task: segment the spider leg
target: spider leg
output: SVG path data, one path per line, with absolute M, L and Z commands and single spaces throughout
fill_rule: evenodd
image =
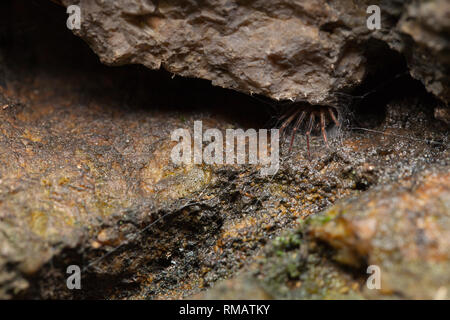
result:
M 289 149 L 289 153 L 291 152 L 293 143 L 295 136 L 296 131 L 297 131 L 304 119 L 306 115 L 306 113 L 307 112 L 303 111 L 300 116 L 297 120 L 295 124 L 292 132 L 290 144 Z
M 281 138 L 283 141 L 283 137 L 284 129 L 290 125 L 292 121 L 295 117 L 300 111 L 301 110 L 298 110 L 296 111 L 284 121 L 279 130 Z
M 334 123 L 335 123 L 339 128 L 340 124 L 335 115 L 333 111 L 332 112 L 332 108 L 328 108 L 329 113 Z
M 329 148 L 325 127 L 325 114 L 323 110 L 321 110 L 320 113 L 320 120 L 321 130 L 325 144 L 326 144 L 327 148 Z
M 307 145 L 308 156 L 310 159 L 310 135 L 313 128 L 314 121 L 315 117 L 313 112 L 312 114 L 311 112 L 310 117 L 307 132 L 306 131 Z
M 285 121 L 284 120 L 288 117 L 292 115 L 292 113 L 294 113 L 296 112 L 296 108 L 289 108 L 288 110 L 281 115 L 281 117 L 279 117 L 277 121 L 277 125 L 280 129 L 280 136 L 281 138 L 282 130 L 282 126 L 284 129 L 283 125 L 284 125 L 287 126 L 287 124 L 285 125 Z

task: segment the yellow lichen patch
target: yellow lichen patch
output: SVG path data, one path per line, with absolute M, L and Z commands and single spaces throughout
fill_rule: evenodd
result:
M 41 181 L 41 185 L 45 187 L 50 187 L 52 186 L 52 182 L 46 178 L 42 178 Z
M 45 237 L 47 231 L 48 223 L 48 215 L 45 213 L 41 211 L 33 211 L 30 216 L 30 227 L 32 231 L 42 237 Z
M 34 132 L 29 131 L 31 130 L 25 129 L 24 128 L 24 133 L 21 135 L 26 139 L 31 140 L 33 142 L 41 142 L 42 140 L 42 139 L 39 135 Z
M 67 177 L 61 177 L 58 181 L 58 185 L 62 186 L 67 184 L 68 182 L 69 184 L 70 179 Z

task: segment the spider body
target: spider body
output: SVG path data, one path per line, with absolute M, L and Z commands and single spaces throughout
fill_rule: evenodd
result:
M 339 127 L 340 123 L 337 116 L 337 112 L 336 108 L 328 106 L 321 106 L 304 104 L 300 104 L 294 106 L 283 115 L 280 120 L 282 121 L 280 128 L 280 136 L 283 137 L 285 132 L 291 129 L 291 135 L 290 139 L 289 152 L 291 152 L 295 136 L 295 135 L 299 129 L 304 128 L 307 142 L 307 146 L 308 156 L 310 156 L 310 136 L 313 131 L 320 129 L 322 136 L 327 147 L 328 147 L 328 141 L 326 131 L 327 123 L 332 122 Z

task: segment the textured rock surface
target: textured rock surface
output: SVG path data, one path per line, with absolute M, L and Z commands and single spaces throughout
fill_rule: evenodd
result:
M 177 1 L 149 1 L 122 0 L 118 1 L 79 1 L 83 19 L 81 30 L 75 32 L 85 39 L 105 63 L 112 64 L 140 63 L 152 69 L 164 68 L 176 74 L 212 80 L 213 84 L 250 93 L 259 93 L 277 99 L 307 100 L 312 103 L 331 102 L 332 92 L 348 86 L 352 87 L 363 79 L 365 68 L 362 53 L 363 47 L 358 46 L 358 32 L 367 33 L 364 20 L 366 6 L 346 4 L 344 0 L 332 5 L 322 1 L 205 1 L 201 2 Z M 345 22 L 340 18 L 346 10 Z
M 213 84 L 242 91 L 246 93 L 259 93 L 275 99 L 306 100 L 310 103 L 338 105 L 336 91 L 347 91 L 360 84 L 371 65 L 381 68 L 389 68 L 388 63 L 380 60 L 380 48 L 369 54 L 369 39 L 382 39 L 392 47 L 406 55 L 412 75 L 422 81 L 430 91 L 445 101 L 449 101 L 449 19 L 450 10 L 448 1 L 444 0 L 421 2 L 384 1 L 380 3 L 381 8 L 382 30 L 372 31 L 366 27 L 367 8 L 371 1 L 298 1 L 292 0 L 258 1 L 215 0 L 203 1 L 149 1 L 139 0 L 93 1 L 88 0 L 70 1 L 64 0 L 65 5 L 79 3 L 82 13 L 82 29 L 74 31 L 88 42 L 105 64 L 142 64 L 152 69 L 164 68 L 175 74 L 212 80 Z
M 429 91 L 448 103 L 450 100 L 450 2 L 446 0 L 437 0 L 433 1 L 415 1 L 408 5 L 400 20 L 397 28 L 403 36 L 403 42 L 401 51 L 405 53 L 413 77 L 421 80 Z
M 413 82 L 391 84 L 392 88 L 380 94 L 386 101 L 368 108 L 368 101 L 364 101 L 364 114 L 357 107 L 353 110 L 356 123 L 375 131 L 353 130 L 330 133 L 330 150 L 317 136 L 311 139 L 311 159 L 306 156 L 304 137 L 297 135 L 290 155 L 285 144 L 282 149 L 280 170 L 275 177 L 260 177 L 255 166 L 176 166 L 168 159 L 171 148 L 170 133 L 177 128 L 192 128 L 193 120 L 202 120 L 205 128 L 261 128 L 268 119 L 263 112 L 265 105 L 247 95 L 210 86 L 208 82 L 171 76 L 163 72 L 153 72 L 141 67 L 108 68 L 98 63 L 96 56 L 64 27 L 67 16 L 60 7 L 30 6 L 29 0 L 0 1 L 0 20 L 8 26 L 8 32 L 0 34 L 0 205 L 0 297 L 150 298 L 177 298 L 196 293 L 233 274 L 253 261 L 262 247 L 284 229 L 297 226 L 303 218 L 321 212 L 340 198 L 357 195 L 377 185 L 407 179 L 431 167 L 448 168 L 448 128 L 444 121 L 435 121 L 436 102 Z M 314 267 L 300 274 L 297 266 L 305 252 L 298 249 L 298 236 L 288 236 L 275 240 L 274 263 L 266 266 L 271 270 L 267 279 L 283 293 L 271 289 L 270 296 L 283 297 L 289 294 L 289 285 L 300 285 L 296 279 L 301 276 L 311 279 L 297 297 L 310 298 L 349 295 L 360 297 L 359 282 L 348 274 L 342 274 L 332 258 L 335 251 L 325 248 L 311 249 L 308 257 Z M 82 274 L 83 290 L 71 291 L 66 288 L 66 267 L 72 263 L 88 268 Z M 270 292 L 262 291 L 253 280 L 241 284 L 251 290 L 241 292 L 265 298 Z M 321 291 L 325 282 L 338 290 Z M 382 221 L 390 227 L 389 215 L 384 215 Z M 383 265 L 396 258 L 387 254 Z M 280 269 L 277 256 L 285 263 Z
M 450 257 L 450 178 L 448 167 L 426 171 L 397 183 L 380 186 L 355 198 L 342 201 L 325 212 L 311 217 L 298 230 L 289 232 L 277 238 L 265 248 L 265 252 L 252 267 L 250 272 L 218 285 L 208 292 L 197 296 L 197 298 L 216 299 L 235 297 L 239 298 L 242 292 L 250 291 L 261 296 L 274 298 L 331 299 L 393 298 L 420 299 L 450 299 L 450 278 L 448 274 Z M 381 285 L 380 290 L 371 290 L 367 288 L 366 281 L 369 276 L 366 271 L 368 265 L 379 266 Z
M 334 259 L 339 263 L 355 267 L 362 267 L 366 265 L 378 265 L 381 271 L 381 288 L 379 294 L 393 294 L 403 298 L 432 299 L 440 292 L 446 292 L 446 298 L 450 298 L 450 277 L 447 272 L 450 267 L 450 175 L 448 166 L 440 169 L 404 180 L 397 184 L 378 187 L 356 199 L 351 199 L 330 209 L 323 215 L 316 216 L 308 231 L 309 235 L 330 244 L 337 251 Z M 368 290 L 370 294 L 375 293 Z
M 285 152 L 279 173 L 273 178 L 260 178 L 255 167 L 175 167 L 168 158 L 172 144 L 168 134 L 177 127 L 191 128 L 194 120 L 202 119 L 209 126 L 224 129 L 234 126 L 215 110 L 212 114 L 208 98 L 200 111 L 187 111 L 186 101 L 202 101 L 206 91 L 203 86 L 188 93 L 178 90 L 179 100 L 168 100 L 184 107 L 177 110 L 160 104 L 174 88 L 175 83 L 164 79 L 139 78 L 152 82 L 162 97 L 143 88 L 127 96 L 126 91 L 118 90 L 139 73 L 99 70 L 85 78 L 92 66 L 88 64 L 80 73 L 59 68 L 51 69 L 46 59 L 33 78 L 18 76 L 18 69 L 14 70 L 17 80 L 8 79 L 8 90 L 0 90 L 8 107 L 0 111 L 0 177 L 0 265 L 0 285 L 2 297 L 20 296 L 35 297 L 73 297 L 74 293 L 65 289 L 65 268 L 70 264 L 87 265 L 119 245 L 124 246 L 88 269 L 83 278 L 84 289 L 75 293 L 82 297 L 175 298 L 199 291 L 232 274 L 252 261 L 261 247 L 283 229 L 297 224 L 297 219 L 319 212 L 340 198 L 360 192 L 374 185 L 411 176 L 413 172 L 448 161 L 447 139 L 441 125 L 433 120 L 433 110 L 419 102 L 404 101 L 390 104 L 385 121 L 378 128 L 384 135 L 351 132 L 341 140 L 333 140 L 331 150 L 326 149 L 318 136 L 312 142 L 313 159 L 308 161 L 304 148 L 304 140 L 299 137 L 290 156 Z M 317 291 L 322 278 L 347 294 L 356 294 L 354 280 L 337 268 L 320 254 L 312 253 L 309 259 L 316 259 L 314 272 L 303 275 L 319 281 L 298 297 L 306 298 L 343 296 Z M 298 277 L 298 270 L 292 267 L 291 240 L 280 239 L 275 252 L 289 249 L 285 257 L 288 269 L 279 269 L 275 262 L 269 266 L 281 273 L 273 285 L 284 286 L 285 270 Z M 217 95 L 215 105 L 222 100 L 243 108 L 229 96 Z M 144 232 L 139 232 L 165 214 L 169 215 Z M 437 145 L 426 143 L 423 138 L 442 142 Z M 284 296 L 262 291 L 259 296 Z M 252 103 L 244 99 L 247 108 Z M 407 140 L 408 135 L 418 140 Z

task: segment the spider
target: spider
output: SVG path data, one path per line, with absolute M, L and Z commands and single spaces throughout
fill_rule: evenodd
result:
M 320 124 L 320 129 L 325 143 L 328 149 L 329 146 L 326 131 L 327 118 L 331 119 L 338 128 L 340 123 L 336 114 L 337 112 L 336 108 L 328 106 L 323 106 L 303 104 L 299 105 L 297 104 L 286 112 L 280 119 L 282 122 L 279 130 L 281 138 L 283 139 L 284 133 L 290 126 L 292 129 L 289 147 L 289 153 L 291 152 L 296 132 L 301 128 L 304 121 L 306 125 L 306 134 L 308 158 L 310 156 L 310 136 L 313 130 L 318 129 Z M 317 118 L 321 122 L 315 122 Z

